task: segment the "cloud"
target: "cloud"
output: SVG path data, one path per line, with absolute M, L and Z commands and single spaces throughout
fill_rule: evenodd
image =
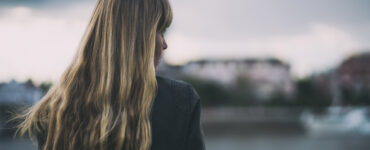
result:
M 22 6 L 33 6 L 43 4 L 51 4 L 56 3 L 60 4 L 60 3 L 64 4 L 69 3 L 76 3 L 90 1 L 97 1 L 95 0 L 1 0 L 0 3 L 1 4 L 6 5 L 10 6 L 8 5 L 15 6 L 13 5 Z
M 293 72 L 298 76 L 306 75 L 314 71 L 320 71 L 336 65 L 347 56 L 357 52 L 361 49 L 365 50 L 370 48 L 370 40 L 368 35 L 370 35 L 370 1 L 356 0 L 349 1 L 343 0 L 313 0 L 307 1 L 285 0 L 234 0 L 230 1 L 218 0 L 207 1 L 191 0 L 185 1 L 172 1 L 174 13 L 174 21 L 171 32 L 167 35 L 169 48 L 165 57 L 171 63 L 180 64 L 190 60 L 210 57 L 214 58 L 261 57 L 277 56 L 291 63 L 293 67 Z
M 55 80 L 60 75 L 72 58 L 76 51 L 86 25 L 87 25 L 87 21 L 79 19 L 56 17 L 58 15 L 45 15 L 45 13 L 39 12 L 27 7 L 13 7 L 7 9 L 0 19 L 0 40 L 2 43 L 0 46 L 0 51 L 2 55 L 0 55 L 0 68 L 6 68 L 0 70 L 0 79 L 2 80 L 12 78 L 23 80 L 27 78 L 32 78 L 38 80 Z
M 229 58 L 262 57 L 276 56 L 287 61 L 292 65 L 293 73 L 300 76 L 337 65 L 343 58 L 362 49 L 370 48 L 370 10 L 368 1 L 355 0 L 351 1 L 339 0 L 331 0 L 323 1 L 319 0 L 305 1 L 283 0 L 279 1 L 273 0 L 234 0 L 230 1 L 218 0 L 190 0 L 182 1 L 172 0 L 174 15 L 174 21 L 166 38 L 169 46 L 165 53 L 165 59 L 171 63 L 180 64 L 191 60 L 205 58 Z M 65 68 L 74 54 L 84 31 L 96 0 L 67 1 L 55 0 L 26 1 L 13 2 L 17 5 L 4 5 L 0 2 L 0 45 L 0 67 L 5 69 L 0 70 L 0 80 L 12 78 L 23 79 L 30 77 L 39 80 L 51 79 L 55 80 Z
M 356 31 L 360 33 L 362 28 L 368 23 L 370 23 L 370 1 L 356 0 L 347 1 L 345 0 L 311 0 L 307 1 L 287 0 L 233 0 L 229 1 L 219 0 L 197 0 L 177 1 L 173 0 L 174 20 L 173 26 L 177 31 L 182 32 L 188 36 L 203 37 L 215 39 L 225 38 L 237 40 L 241 38 L 252 38 L 269 36 L 274 35 L 285 35 L 289 34 L 293 35 L 298 34 L 310 28 L 309 24 L 316 22 L 322 22 L 336 25 L 338 27 L 343 28 L 345 27 L 357 29 Z
M 317 71 L 322 71 L 336 66 L 344 59 L 348 56 L 359 51 L 362 47 L 362 45 L 356 41 L 349 34 L 342 30 L 330 25 L 318 23 L 313 23 L 307 32 L 301 34 L 290 36 L 282 36 L 274 37 L 267 39 L 266 44 L 266 48 L 275 49 L 276 53 L 275 54 L 280 57 L 287 60 L 292 63 L 294 71 L 300 76 L 309 74 L 309 73 Z M 254 43 L 257 44 L 258 42 Z
M 274 35 L 253 39 L 245 38 L 247 39 L 229 40 L 216 40 L 193 38 L 185 36 L 185 34 L 178 33 L 174 31 L 168 35 L 168 40 L 169 48 L 164 57 L 171 63 L 177 64 L 186 62 L 190 60 L 204 58 L 235 58 L 258 57 L 266 57 L 275 56 L 289 62 L 292 66 L 294 75 L 299 76 L 304 76 L 316 71 L 322 71 L 336 66 L 346 57 L 361 50 L 367 46 L 362 44 L 361 44 L 345 31 L 332 25 L 330 25 L 323 23 L 313 23 L 309 25 L 308 30 L 294 35 Z

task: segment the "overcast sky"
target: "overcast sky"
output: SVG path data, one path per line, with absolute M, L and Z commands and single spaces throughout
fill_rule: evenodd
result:
M 165 52 L 165 60 L 172 64 L 182 64 L 191 60 L 206 59 L 247 58 L 255 57 L 259 58 L 276 57 L 290 64 L 294 76 L 300 77 L 308 75 L 314 72 L 320 72 L 336 66 L 344 59 L 349 56 L 361 52 L 370 51 L 370 0 L 364 0 L 233 0 L 171 0 L 174 13 L 174 21 L 166 36 L 169 47 Z M 56 80 L 70 62 L 75 53 L 96 1 L 92 0 L 1 0 L 0 5 L 0 69 L 0 81 L 6 81 L 11 79 L 24 80 L 31 77 L 37 81 L 48 80 Z

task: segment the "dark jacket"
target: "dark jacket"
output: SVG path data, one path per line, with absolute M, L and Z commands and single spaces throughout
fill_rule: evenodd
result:
M 205 150 L 204 135 L 200 121 L 201 107 L 200 97 L 191 85 L 185 82 L 167 78 L 160 76 L 156 76 L 158 87 L 157 95 L 153 104 L 152 112 L 150 117 L 151 121 L 152 137 L 152 145 L 151 150 Z M 44 142 L 45 136 L 38 136 L 39 149 L 43 146 Z

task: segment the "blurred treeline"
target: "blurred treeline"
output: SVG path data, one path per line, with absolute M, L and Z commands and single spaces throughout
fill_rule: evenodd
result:
M 223 85 L 213 81 L 201 80 L 194 78 L 188 76 L 181 79 L 190 83 L 194 86 L 198 93 L 202 97 L 203 106 L 207 107 L 220 106 L 252 106 L 256 105 L 263 106 L 288 106 L 311 107 L 327 107 L 333 104 L 333 98 L 330 93 L 329 89 L 326 89 L 320 86 L 312 77 L 308 77 L 294 81 L 296 91 L 294 95 L 288 97 L 281 93 L 276 92 L 269 98 L 264 100 L 260 100 L 253 92 L 253 85 L 249 84 L 247 80 L 239 79 L 238 85 L 233 87 L 226 87 Z M 343 87 L 341 90 L 343 102 L 342 104 L 343 106 L 350 105 L 354 106 L 357 105 L 370 105 L 369 89 L 363 89 L 359 91 L 350 88 Z

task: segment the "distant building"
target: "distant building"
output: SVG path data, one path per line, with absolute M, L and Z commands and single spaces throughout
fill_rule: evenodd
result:
M 349 101 L 354 99 L 346 99 L 343 94 L 343 89 L 347 89 L 351 92 L 357 93 L 366 92 L 370 92 L 370 52 L 365 53 L 354 55 L 344 60 L 338 67 L 316 76 L 314 78 L 316 82 L 315 84 L 319 86 L 319 89 L 325 92 L 330 94 L 332 98 L 332 105 L 343 105 L 345 101 Z
M 7 83 L 0 83 L 0 103 L 11 103 L 20 104 L 18 103 L 27 104 L 33 104 L 35 103 L 42 98 L 43 94 L 44 94 L 41 88 L 37 87 L 33 84 L 31 80 L 29 80 L 23 83 L 21 83 L 17 82 L 13 80 Z
M 342 63 L 339 67 L 337 71 L 339 76 L 339 81 L 341 85 L 342 86 L 352 88 L 358 90 L 365 89 L 370 89 L 370 52 L 367 52 L 350 57 L 344 61 Z
M 290 72 L 290 67 L 288 64 L 284 63 L 277 59 L 272 58 L 263 60 L 255 59 L 233 60 L 207 60 L 193 61 L 186 64 L 181 67 L 172 68 L 168 65 L 164 65 L 162 69 L 162 74 L 165 74 L 175 78 L 179 76 L 178 74 L 189 76 L 204 80 L 212 80 L 221 84 L 225 86 L 229 86 L 231 87 L 237 85 L 241 81 L 245 81 L 253 86 L 253 92 L 258 98 L 263 100 L 269 98 L 276 93 L 280 93 L 286 96 L 290 96 L 294 94 L 294 84 Z M 165 73 L 165 70 L 170 70 L 176 72 L 180 72 L 175 75 L 177 76 L 171 76 L 175 73 Z

